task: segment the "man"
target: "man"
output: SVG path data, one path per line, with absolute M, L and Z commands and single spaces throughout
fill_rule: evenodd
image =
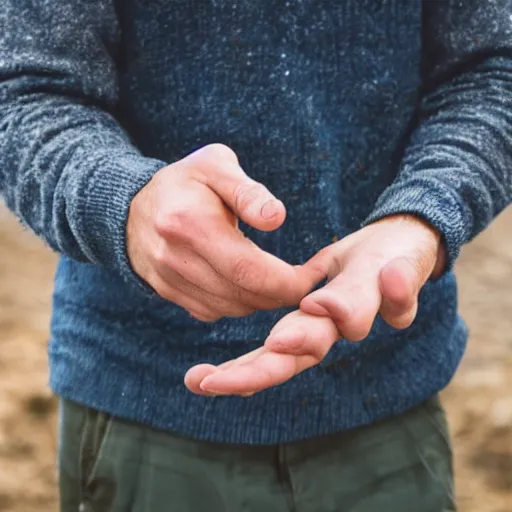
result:
M 56 277 L 50 355 L 52 389 L 62 398 L 59 462 L 62 510 L 127 511 L 454 511 L 450 445 L 438 393 L 450 381 L 463 355 L 467 331 L 457 314 L 456 283 L 451 270 L 460 249 L 512 201 L 512 1 L 308 0 L 299 1 L 67 0 L 4 0 L 0 5 L 0 186 L 5 200 L 18 217 L 62 256 Z

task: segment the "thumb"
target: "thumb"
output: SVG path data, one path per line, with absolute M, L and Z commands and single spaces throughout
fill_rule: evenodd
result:
M 240 166 L 235 153 L 229 147 L 219 144 L 204 147 L 192 155 L 200 162 L 201 169 L 207 181 L 206 185 L 218 195 L 234 213 L 246 223 L 257 229 L 264 231 L 271 231 L 280 227 L 284 222 L 286 215 L 284 204 L 279 200 L 263 185 L 251 179 Z
M 413 321 L 417 312 L 418 293 L 430 274 L 431 270 L 427 273 L 420 264 L 411 258 L 405 257 L 400 257 L 392 260 L 381 269 L 379 277 L 379 282 L 382 298 L 381 306 L 379 311 L 384 320 L 392 326 L 398 329 L 403 329 L 408 327 Z

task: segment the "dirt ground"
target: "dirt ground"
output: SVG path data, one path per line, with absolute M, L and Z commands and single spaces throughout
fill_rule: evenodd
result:
M 443 394 L 454 438 L 459 504 L 461 512 L 512 512 L 512 238 L 511 234 L 512 210 L 507 210 L 493 226 L 463 251 L 457 267 L 460 285 L 460 308 L 471 329 L 471 338 L 467 354 L 454 381 Z M 56 258 L 30 234 L 22 231 L 9 214 L 0 206 L 0 511 L 17 512 L 56 512 L 56 403 L 47 386 L 47 344 L 52 279 Z

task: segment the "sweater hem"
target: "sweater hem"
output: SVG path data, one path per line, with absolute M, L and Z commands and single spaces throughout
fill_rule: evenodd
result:
M 196 440 L 230 444 L 265 445 L 292 442 L 335 433 L 370 424 L 386 418 L 406 412 L 441 391 L 451 380 L 462 358 L 465 349 L 467 334 L 463 322 L 458 321 L 449 338 L 411 340 L 384 361 L 379 357 L 354 363 L 353 368 L 330 371 L 318 366 L 287 383 L 249 398 L 229 397 L 199 397 L 186 390 L 180 372 L 171 371 L 164 380 L 139 367 L 136 376 L 126 368 L 103 361 L 99 364 L 82 364 L 68 351 L 59 351 L 57 347 L 51 355 L 51 386 L 54 392 L 62 398 L 108 413 L 116 417 Z M 189 368 L 182 364 L 184 372 Z

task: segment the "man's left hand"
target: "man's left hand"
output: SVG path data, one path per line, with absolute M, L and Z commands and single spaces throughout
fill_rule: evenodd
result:
M 341 338 L 351 341 L 360 341 L 368 335 L 378 312 L 388 324 L 398 329 L 408 328 L 416 316 L 419 292 L 427 280 L 440 274 L 445 266 L 445 253 L 438 233 L 430 225 L 416 217 L 408 215 L 395 215 L 374 223 L 325 248 L 305 264 L 327 275 L 329 281 L 324 287 L 308 295 L 301 301 L 300 310 L 288 314 L 277 323 L 262 347 L 237 359 L 225 363 L 217 367 L 205 364 L 195 366 L 186 374 L 185 383 L 192 392 L 207 395 L 249 395 L 284 382 L 321 361 L 335 342 Z

